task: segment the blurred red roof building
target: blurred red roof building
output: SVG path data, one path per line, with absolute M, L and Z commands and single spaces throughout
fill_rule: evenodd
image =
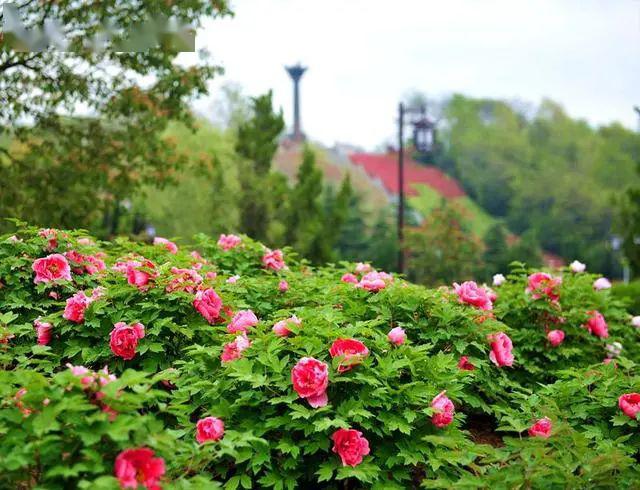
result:
M 436 167 L 417 163 L 407 155 L 405 159 L 405 191 L 408 196 L 418 195 L 417 190 L 410 184 L 424 184 L 435 190 L 443 197 L 450 199 L 466 196 L 464 192 L 456 180 L 452 179 Z M 398 152 L 382 154 L 362 153 L 355 152 L 349 154 L 350 161 L 363 168 L 370 177 L 379 179 L 384 187 L 390 194 L 397 195 L 399 191 L 398 178 Z

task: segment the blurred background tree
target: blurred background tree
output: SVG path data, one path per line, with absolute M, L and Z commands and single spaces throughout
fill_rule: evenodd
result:
M 0 211 L 3 216 L 14 216 L 50 226 L 97 228 L 96 221 L 103 216 L 101 230 L 104 234 L 117 233 L 122 203 L 131 199 L 139 187 L 150 182 L 161 184 L 169 179 L 172 172 L 181 162 L 173 144 L 162 136 L 170 119 L 192 125 L 193 119 L 188 101 L 194 96 L 206 93 L 206 82 L 222 69 L 209 62 L 204 51 L 197 65 L 185 67 L 175 63 L 180 47 L 164 38 L 158 49 L 144 49 L 134 52 L 114 48 L 131 41 L 132 32 L 143 27 L 149 19 L 170 18 L 197 27 L 205 16 L 220 17 L 231 13 L 225 0 L 191 0 L 184 2 L 101 2 L 88 8 L 82 3 L 66 1 L 41 3 L 28 1 L 5 5 L 23 23 L 11 32 L 0 46 L 0 93 L 2 97 L 0 124 L 5 133 L 0 151 L 0 178 L 6 191 L 0 199 Z M 39 30 L 49 21 L 57 21 L 68 44 L 62 49 L 52 45 L 39 46 L 37 52 L 24 52 L 12 47 L 21 42 L 18 33 Z M 102 31 L 107 19 L 113 27 L 112 36 L 99 50 L 86 47 Z M 63 115 L 77 112 L 80 107 L 88 116 L 80 118 Z
M 640 135 L 615 123 L 595 129 L 583 121 L 571 118 L 556 102 L 544 100 L 536 110 L 520 104 L 491 99 L 475 99 L 456 94 L 444 104 L 441 137 L 443 152 L 433 163 L 448 168 L 458 179 L 472 198 L 495 217 L 502 218 L 512 234 L 521 235 L 530 231 L 529 241 L 535 235 L 541 247 L 570 261 L 575 258 L 588 263 L 591 270 L 614 276 L 620 276 L 620 262 L 611 246 L 613 221 L 617 212 L 613 199 L 639 180 L 635 170 L 639 160 Z
M 0 215 L 18 217 L 43 226 L 87 228 L 100 236 L 147 232 L 189 239 L 194 233 L 244 232 L 272 247 L 290 244 L 313 263 L 342 260 L 369 261 L 377 268 L 394 271 L 398 254 L 395 198 L 374 182 L 375 206 L 361 185 L 365 177 L 343 163 L 339 174 L 331 176 L 324 163 L 331 150 L 312 143 L 296 159 L 294 170 L 284 175 L 272 162 L 293 143 L 283 138 L 284 122 L 270 92 L 247 98 L 238 85 L 224 84 L 207 122 L 193 114 L 189 101 L 207 91 L 207 82 L 222 71 L 204 54 L 196 66 L 179 64 L 177 46 L 163 41 L 162 48 L 127 53 L 114 49 L 141 20 L 163 15 L 199 27 L 202 18 L 230 15 L 227 1 L 188 0 L 184 2 L 100 3 L 88 10 L 75 2 L 16 3 L 27 28 L 43 27 L 46 20 L 63 18 L 71 44 L 66 53 L 49 47 L 38 53 L 17 52 L 6 43 L 0 44 L 0 126 Z M 568 115 L 559 104 L 547 99 L 537 106 L 511 101 L 455 95 L 434 101 L 417 92 L 408 98 L 408 104 L 426 104 L 438 123 L 437 149 L 427 155 L 413 155 L 424 164 L 437 166 L 461 184 L 468 195 L 441 204 L 439 193 L 424 193 L 424 206 L 407 205 L 409 276 L 429 284 L 474 277 L 487 281 L 515 259 L 539 266 L 551 256 L 586 262 L 590 270 L 620 278 L 623 263 L 629 262 L 634 273 L 640 273 L 640 174 L 640 135 L 616 123 L 595 128 Z M 99 53 L 79 48 L 98 31 L 105 18 L 118 25 L 113 42 Z
M 429 215 L 421 226 L 413 229 L 407 234 L 408 265 L 409 275 L 412 280 L 426 284 L 449 284 L 455 281 L 462 281 L 475 278 L 475 272 L 479 269 L 482 246 L 481 240 L 472 233 L 467 219 L 461 210 L 454 205 L 444 201 Z
M 284 120 L 281 111 L 275 114 L 272 101 L 272 91 L 268 93 L 251 99 L 251 113 L 250 118 L 239 124 L 237 132 L 236 151 L 243 160 L 240 170 L 242 176 L 240 180 L 242 195 L 239 201 L 240 207 L 240 227 L 241 231 L 258 240 L 269 241 L 269 225 L 271 220 L 281 218 L 273 215 L 272 205 L 272 182 L 271 164 L 278 147 L 278 139 L 284 128 Z

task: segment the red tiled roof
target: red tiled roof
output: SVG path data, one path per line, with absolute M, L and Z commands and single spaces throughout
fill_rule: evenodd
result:
M 450 177 L 434 166 L 420 164 L 405 156 L 405 191 L 407 195 L 415 197 L 418 193 L 412 184 L 424 184 L 436 190 L 439 194 L 448 199 L 465 196 L 464 192 L 456 180 Z M 364 153 L 353 153 L 348 156 L 353 163 L 364 168 L 367 174 L 374 178 L 379 178 L 387 191 L 397 196 L 399 190 L 397 164 L 397 153 L 378 154 Z

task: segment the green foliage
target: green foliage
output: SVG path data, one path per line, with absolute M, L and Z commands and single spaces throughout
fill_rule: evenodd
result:
M 440 207 L 432 211 L 420 227 L 410 232 L 407 238 L 407 248 L 409 252 L 409 269 L 412 279 L 422 283 L 450 283 L 457 279 L 472 279 L 476 266 L 476 258 L 481 249 L 481 242 L 469 232 L 468 222 L 460 210 L 454 205 L 443 201 Z
M 55 248 L 34 228 L 18 225 L 15 239 L 0 235 L 0 486 L 10 488 L 118 488 L 112 470 L 116 455 L 124 449 L 147 446 L 166 461 L 163 488 L 404 488 L 421 485 L 426 488 L 521 488 L 632 487 L 640 476 L 636 461 L 640 455 L 639 422 L 624 415 L 616 406 L 619 395 L 639 390 L 640 331 L 629 325 L 629 315 L 609 291 L 593 291 L 594 275 L 564 272 L 557 303 L 525 293 L 529 270 L 516 263 L 504 284 L 496 289 L 498 298 L 491 313 L 460 303 L 450 288 L 427 289 L 396 278 L 376 293 L 339 281 L 342 274 L 356 271 L 353 264 L 312 269 L 287 248 L 283 253 L 288 267 L 275 273 L 262 267 L 263 245 L 243 236 L 241 245 L 225 252 L 207 235 L 195 237 L 203 262 L 182 246 L 175 255 L 163 247 L 121 240 L 91 244 L 83 231 L 58 232 Z M 260 322 L 247 332 L 251 344 L 235 361 L 221 362 L 223 347 L 237 337 L 224 327 L 232 312 L 225 311 L 222 323 L 209 324 L 193 306 L 194 293 L 169 287 L 176 277 L 172 268 L 196 268 L 203 279 L 202 287 L 215 288 L 227 310 L 253 309 Z M 103 252 L 108 268 L 93 275 L 72 273 L 72 280 L 34 285 L 33 260 L 51 253 L 71 250 L 86 254 Z M 329 364 L 328 406 L 314 409 L 293 390 L 290 371 L 302 357 L 313 357 Z M 356 467 L 343 466 L 332 450 L 331 435 L 339 428 L 356 428 L 368 439 L 371 451 Z M 130 361 L 115 356 L 109 346 L 109 335 L 116 322 L 143 322 L 146 331 Z M 340 373 L 328 350 L 337 338 L 355 338 L 365 343 L 370 353 L 349 371 Z M 126 275 L 111 267 L 118 262 L 142 255 L 153 262 L 158 275 L 142 290 L 128 283 Z M 489 360 L 489 333 L 505 332 L 513 339 L 515 360 L 513 368 L 498 368 Z M 62 318 L 66 299 L 79 290 L 89 291 L 102 286 L 103 294 L 88 305 L 82 324 Z M 432 424 L 431 399 L 444 390 L 457 409 L 452 425 L 439 429 Z M 226 426 L 223 439 L 199 445 L 195 441 L 195 421 L 208 416 L 220 417 Z M 83 384 L 65 365 L 84 365 L 94 373 L 105 367 L 118 378 L 104 386 Z M 609 339 L 598 339 L 581 326 L 593 308 L 603 313 L 609 325 Z M 530 437 L 524 431 L 543 415 L 553 420 L 553 432 L 549 439 Z M 552 323 L 566 332 L 565 342 L 554 349 L 546 340 L 545 329 L 560 316 L 564 323 Z M 49 345 L 38 345 L 32 323 L 36 318 L 53 324 Z M 301 321 L 286 338 L 274 335 L 272 325 L 295 314 Z M 603 365 L 606 343 L 616 341 L 624 346 L 615 364 Z M 386 336 L 392 327 L 403 327 L 408 341 L 397 347 Z M 457 364 L 463 354 L 476 366 L 474 371 L 459 370 Z M 290 284 L 287 292 L 278 290 L 282 279 Z M 236 274 L 241 277 L 233 284 L 226 280 Z
M 354 192 L 349 199 L 344 223 L 337 240 L 336 246 L 338 255 L 344 260 L 355 261 L 370 259 L 366 254 L 367 244 L 367 226 L 365 222 L 365 216 L 362 208 L 360 196 Z M 380 267 L 385 268 L 384 266 L 378 264 Z
M 243 177 L 241 180 L 242 196 L 240 200 L 241 230 L 258 240 L 266 240 L 268 236 L 268 228 L 270 220 L 274 219 L 271 208 L 272 204 L 269 185 L 265 185 L 270 173 L 272 160 L 278 146 L 278 138 L 284 128 L 284 120 L 281 111 L 275 114 L 272 102 L 272 91 L 268 93 L 251 99 L 252 107 L 252 117 L 238 126 L 238 134 L 235 147 L 236 151 L 245 161 L 241 168 Z
M 180 124 L 171 124 L 166 131 L 166 138 L 175 142 L 177 152 L 183 155 L 187 160 L 174 175 L 173 184 L 160 189 L 152 185 L 145 186 L 138 197 L 133 200 L 133 213 L 140 213 L 146 222 L 153 225 L 159 236 L 177 236 L 188 238 L 200 232 L 215 234 L 239 228 L 238 196 L 240 188 L 239 177 L 238 157 L 234 150 L 234 136 L 215 128 L 205 121 L 199 120 L 195 132 Z
M 325 233 L 331 249 L 335 249 L 339 238 L 348 218 L 349 208 L 354 192 L 351 182 L 351 175 L 347 173 L 343 180 L 336 196 L 334 198 L 331 185 L 325 188 Z
M 504 224 L 498 222 L 490 229 L 484 237 L 484 252 L 482 256 L 482 263 L 477 267 L 476 272 L 477 277 L 489 282 L 495 273 L 503 273 L 509 270 L 509 266 L 513 261 L 521 260 L 532 266 L 537 267 L 542 264 L 542 260 L 541 251 L 535 236 L 532 230 L 525 232 L 521 237 L 517 238 L 510 236 Z M 509 239 L 515 242 L 510 245 L 508 243 Z
M 366 246 L 363 253 L 355 256 L 352 260 L 365 260 L 369 261 L 377 267 L 386 270 L 393 271 L 397 269 L 398 253 L 397 218 L 391 209 L 381 211 L 376 221 L 368 234 L 358 237 L 354 237 L 355 240 L 362 239 L 366 240 Z
M 204 16 L 222 16 L 230 13 L 225 0 L 208 1 L 192 0 L 185 2 L 146 2 L 131 4 L 120 2 L 102 2 L 90 8 L 70 1 L 52 2 L 44 6 L 29 2 L 16 3 L 17 12 L 26 29 L 41 29 L 51 20 L 63 25 L 69 45 L 65 51 L 51 45 L 38 52 L 17 52 L 7 42 L 0 44 L 0 90 L 6 103 L 0 115 L 0 126 L 11 129 L 8 146 L 0 147 L 0 180 L 4 183 L 0 199 L 0 215 L 17 216 L 49 226 L 91 227 L 107 234 L 117 232 L 121 202 L 133 198 L 140 186 L 151 182 L 162 183 L 168 180 L 170 172 L 184 162 L 176 155 L 174 145 L 162 137 L 169 119 L 191 124 L 192 116 L 187 103 L 192 97 L 207 93 L 206 83 L 221 70 L 203 55 L 198 66 L 185 67 L 174 62 L 179 52 L 176 46 L 169 44 L 137 52 L 128 52 L 114 48 L 128 36 L 127 32 L 156 16 L 172 17 L 197 27 Z M 97 34 L 106 19 L 119 27 L 100 53 L 85 48 L 85 43 Z M 70 114 L 80 103 L 93 115 L 89 118 L 68 118 L 60 114 Z M 32 125 L 24 125 L 23 121 L 33 121 Z
M 638 177 L 634 173 L 640 157 L 640 136 L 616 123 L 596 130 L 583 121 L 570 118 L 558 104 L 548 100 L 542 102 L 535 113 L 506 102 L 492 99 L 475 99 L 456 95 L 443 104 L 443 117 L 449 124 L 440 134 L 446 151 L 441 161 L 455 165 L 455 174 L 471 197 L 493 215 L 504 218 L 511 231 L 519 235 L 531 229 L 544 249 L 571 260 L 575 258 L 588 263 L 593 269 L 609 275 L 620 272 L 615 266 L 620 257 L 614 257 L 609 247 L 612 216 L 612 197 L 629 187 L 637 186 Z M 629 235 L 627 254 L 631 259 L 638 249 Z M 623 234 L 634 234 L 632 225 L 621 226 Z M 634 222 L 633 213 L 629 213 L 627 221 Z
M 613 285 L 611 292 L 614 297 L 624 302 L 627 306 L 630 312 L 635 315 L 640 315 L 640 281 L 635 280 L 627 284 L 620 282 Z
M 321 196 L 323 189 L 323 180 L 321 171 L 316 166 L 314 153 L 310 146 L 305 146 L 302 163 L 298 169 L 297 182 L 291 193 L 289 207 L 289 212 L 286 223 L 287 229 L 287 242 L 293 245 L 295 249 L 315 263 L 322 263 L 330 259 L 332 241 L 327 228 L 330 224 L 331 219 L 341 219 L 338 215 L 325 217 L 321 205 Z M 343 201 L 349 197 L 345 196 Z M 344 206 L 341 202 L 340 206 Z

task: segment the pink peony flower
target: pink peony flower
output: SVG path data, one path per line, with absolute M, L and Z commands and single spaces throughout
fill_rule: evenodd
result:
M 126 275 L 129 267 L 138 267 L 142 266 L 142 262 L 135 260 L 128 260 L 124 261 L 118 261 L 110 268 L 114 271 L 122 273 Z
M 493 277 L 493 285 L 497 287 L 501 286 L 506 280 L 505 276 L 502 274 L 495 274 Z
M 541 437 L 546 439 L 550 437 L 552 428 L 552 423 L 550 419 L 545 416 L 534 423 L 528 430 L 529 435 L 533 437 Z
M 84 320 L 85 311 L 92 301 L 91 297 L 87 297 L 83 291 L 79 291 L 71 297 L 67 299 L 65 309 L 63 314 L 63 318 L 76 323 L 82 323 Z
M 546 296 L 552 301 L 557 301 L 559 298 L 558 288 L 562 282 L 562 278 L 554 278 L 549 274 L 542 272 L 537 272 L 530 275 L 528 279 L 528 286 L 525 290 L 531 294 L 533 299 L 539 299 L 544 296 Z
M 640 328 L 640 316 L 633 316 L 631 320 L 631 324 L 636 328 Z
M 431 403 L 431 406 L 434 412 L 432 416 L 432 422 L 436 427 L 441 428 L 446 426 L 453 422 L 455 409 L 453 404 L 449 398 L 445 395 L 446 391 L 443 391 L 434 398 Z
M 161 490 L 160 481 L 165 472 L 165 464 L 163 459 L 154 457 L 155 454 L 153 450 L 146 448 L 138 448 L 134 449 L 128 449 L 119 453 L 115 461 L 115 475 L 118 480 L 122 488 L 126 488 L 137 489 L 141 485 L 148 490 Z
M 217 277 L 217 273 L 213 271 L 208 271 L 205 276 L 208 280 L 215 280 Z
M 16 393 L 13 398 L 16 406 L 18 408 L 25 418 L 29 416 L 33 413 L 32 409 L 25 406 L 21 399 L 25 396 L 28 392 L 26 388 L 20 388 Z
M 565 334 L 563 330 L 552 330 L 547 333 L 547 338 L 550 343 L 553 347 L 556 347 L 562 343 L 565 337 Z
M 225 281 L 230 284 L 235 284 L 240 278 L 240 276 L 239 275 L 235 275 L 230 277 Z
M 358 274 L 365 274 L 370 272 L 373 270 L 371 265 L 367 263 L 364 263 L 360 262 L 356 264 L 355 272 Z
M 74 273 L 79 274 L 88 273 L 90 276 L 106 269 L 106 266 L 103 260 L 96 256 L 88 255 L 84 255 L 74 250 L 65 252 L 64 256 L 72 265 Z
M 582 326 L 587 329 L 590 333 L 598 337 L 603 338 L 608 338 L 608 326 L 603 315 L 599 312 L 594 310 L 595 311 L 589 311 L 586 313 L 590 316 L 586 324 Z
M 623 412 L 626 415 L 630 418 L 636 420 L 640 411 L 640 394 L 636 393 L 628 393 L 620 396 L 618 400 L 619 407 Z
M 252 345 L 245 333 L 241 335 L 237 336 L 233 342 L 228 343 L 224 345 L 222 354 L 221 355 L 221 362 L 229 362 L 238 359 L 242 356 L 242 352 Z
M 196 439 L 199 444 L 202 444 L 208 441 L 217 441 L 223 438 L 224 432 L 224 422 L 218 418 L 209 416 L 198 421 L 196 425 Z
M 262 258 L 262 262 L 264 267 L 271 270 L 278 271 L 284 268 L 285 264 L 283 259 L 283 255 L 282 251 L 278 249 L 272 251 L 267 249 L 265 253 Z
M 193 302 L 195 309 L 207 320 L 209 324 L 214 324 L 219 317 L 222 306 L 222 301 L 219 295 L 211 288 L 198 291 L 195 295 Z
M 48 242 L 46 247 L 50 250 L 57 248 L 58 244 L 57 238 L 58 236 L 58 231 L 54 229 L 41 229 L 38 233 L 39 236 L 46 239 Z
M 94 379 L 93 372 L 84 366 L 77 366 L 67 363 L 66 366 L 71 372 L 74 376 L 79 378 L 82 384 L 85 389 L 93 383 Z
M 310 406 L 314 408 L 323 407 L 328 404 L 328 397 L 326 391 L 329 382 L 328 373 L 328 365 L 313 358 L 303 357 L 294 367 L 291 372 L 291 378 L 294 389 L 300 397 L 306 399 Z
M 96 373 L 96 378 L 100 386 L 103 387 L 114 381 L 118 380 L 117 379 L 116 375 L 109 373 L 107 365 L 104 368 Z
M 499 332 L 488 336 L 488 337 L 491 342 L 491 346 L 492 350 L 490 354 L 490 359 L 497 367 L 512 366 L 514 358 L 512 354 L 512 343 L 510 338 L 503 332 Z
M 52 326 L 49 322 L 41 322 L 38 318 L 34 322 L 34 327 L 36 331 L 37 335 L 37 341 L 39 345 L 48 345 L 51 339 L 52 333 L 51 334 Z
M 82 237 L 77 240 L 78 244 L 84 246 L 91 246 L 95 245 L 95 241 L 94 243 L 93 240 L 87 237 Z
M 158 276 L 157 272 L 155 270 L 155 265 L 150 261 L 143 258 L 143 262 L 131 261 L 126 265 L 127 282 L 131 285 L 136 286 L 139 290 L 144 291 L 150 287 L 150 282 Z
M 84 266 L 85 270 L 89 275 L 93 275 L 97 273 L 106 269 L 106 265 L 104 261 L 96 256 L 86 255 L 85 258 L 85 262 Z
M 91 302 L 98 300 L 105 296 L 106 292 L 106 288 L 102 286 L 97 286 L 99 287 L 94 288 L 91 294 L 90 298 Z
M 470 362 L 467 356 L 461 356 L 457 366 L 459 369 L 464 370 L 470 371 L 475 370 L 475 366 Z
M 250 327 L 256 326 L 259 321 L 255 314 L 250 310 L 241 310 L 234 315 L 231 322 L 227 327 L 227 331 L 230 333 L 234 333 L 241 332 L 246 333 Z
M 460 303 L 466 303 L 483 310 L 492 310 L 493 306 L 491 301 L 485 289 L 480 287 L 473 281 L 467 281 L 460 285 L 454 282 L 454 288 Z
M 239 246 L 242 240 L 239 236 L 231 234 L 227 235 L 222 233 L 219 238 L 217 243 L 219 247 L 226 251 L 227 251 L 236 247 Z
M 37 259 L 32 263 L 32 269 L 35 273 L 34 283 L 46 283 L 59 280 L 71 280 L 71 272 L 69 264 L 66 258 L 60 254 L 52 254 L 46 257 Z
M 376 272 L 375 270 L 364 275 L 358 283 L 356 287 L 364 289 L 368 291 L 376 292 L 387 287 L 387 280 L 390 280 L 391 276 L 385 273 Z
M 368 356 L 369 352 L 366 346 L 360 341 L 353 339 L 336 339 L 330 348 L 329 352 L 332 358 L 341 358 L 337 369 L 339 373 L 345 372 L 360 364 L 364 358 Z
M 285 280 L 281 280 L 279 283 L 278 288 L 280 292 L 284 292 L 288 291 L 289 287 L 289 285 L 287 281 Z
M 108 416 L 108 420 L 111 422 L 115 421 L 117 417 L 118 413 L 116 410 L 109 406 L 105 404 L 101 404 L 101 410 L 102 412 L 107 414 Z M 158 488 L 162 488 L 160 487 L 155 487 Z
M 570 270 L 574 273 L 581 273 L 585 271 L 586 270 L 586 266 L 585 264 L 578 261 L 579 260 L 574 260 L 569 266 Z
M 612 286 L 611 282 L 607 279 L 603 277 L 598 279 L 593 283 L 593 288 L 598 291 L 608 289 L 610 289 Z
M 390 342 L 395 345 L 402 345 L 406 340 L 406 334 L 404 330 L 400 327 L 395 327 L 389 331 L 387 336 Z
M 194 293 L 198 285 L 202 283 L 202 277 L 196 270 L 190 269 L 185 269 L 174 267 L 170 268 L 173 277 L 166 288 L 166 292 L 183 291 L 189 293 Z
M 344 429 L 342 428 L 335 431 L 332 436 L 333 446 L 332 451 L 340 456 L 343 466 L 350 466 L 355 467 L 361 463 L 364 456 L 368 455 L 370 451 L 368 440 L 362 436 L 362 432 L 352 429 Z
M 129 325 L 123 322 L 119 322 L 114 325 L 114 329 L 110 332 L 110 346 L 112 351 L 115 355 L 124 359 L 125 360 L 130 360 L 135 357 L 138 341 L 144 337 L 145 333 L 144 326 L 140 323 L 136 323 Z
M 354 274 L 350 273 L 346 273 L 341 277 L 341 281 L 347 283 L 357 284 L 358 283 L 358 279 L 357 278 Z
M 623 349 L 622 343 L 618 342 L 614 342 L 605 346 L 605 350 L 607 351 L 607 357 L 611 358 L 618 357 L 621 353 Z
M 178 250 L 178 248 L 176 244 L 172 242 L 165 238 L 159 237 L 155 237 L 153 241 L 153 245 L 158 245 L 162 246 L 172 254 L 176 254 Z
M 279 321 L 275 324 L 272 329 L 274 333 L 278 336 L 287 337 L 291 332 L 288 327 L 289 324 L 293 324 L 297 326 L 301 326 L 301 320 L 294 315 L 288 319 Z

